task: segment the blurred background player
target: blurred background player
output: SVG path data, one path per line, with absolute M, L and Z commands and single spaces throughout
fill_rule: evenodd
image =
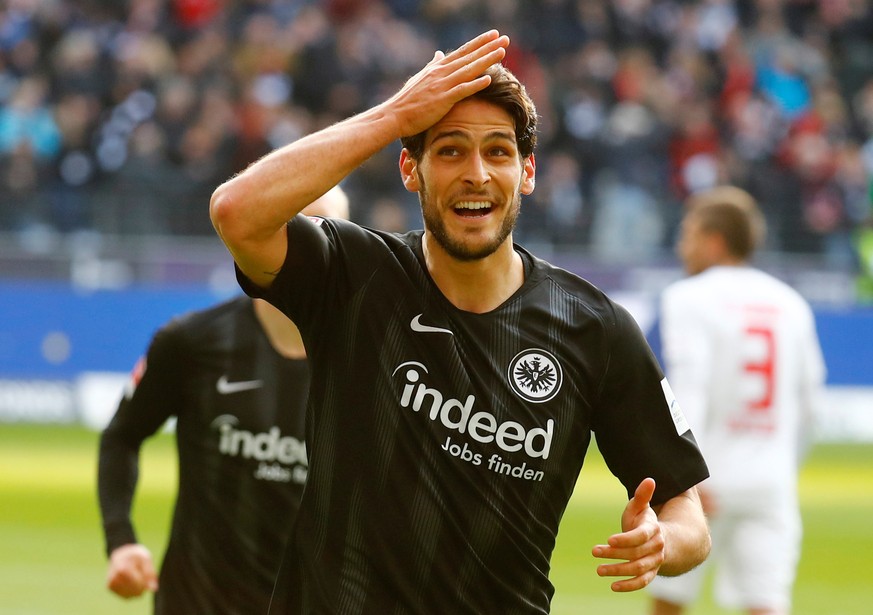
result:
M 707 460 L 712 476 L 698 487 L 710 521 L 713 543 L 712 554 L 704 565 L 681 577 L 656 579 L 650 586 L 653 615 L 676 615 L 697 597 L 708 564 L 717 567 L 716 598 L 723 606 L 746 609 L 752 615 L 788 614 L 801 541 L 801 524 L 797 491 L 798 466 L 806 453 L 820 409 L 825 370 L 811 309 L 795 290 L 749 263 L 756 247 L 764 240 L 765 224 L 754 198 L 739 188 L 724 185 L 689 198 L 677 250 L 690 277 L 670 285 L 663 294 L 661 332 L 667 376 Z
M 100 441 L 98 480 L 100 505 L 109 563 L 108 588 L 126 599 L 155 591 L 154 613 L 164 615 L 266 613 L 284 545 L 297 510 L 308 469 L 303 425 L 311 375 L 298 328 L 281 312 L 264 301 L 241 296 L 173 320 L 156 332 L 147 354 L 134 371 L 131 390 L 127 391 Z M 179 487 L 170 539 L 158 579 L 149 549 L 138 543 L 129 512 L 138 479 L 139 451 L 144 440 L 155 433 L 171 417 L 175 417 L 179 468 Z M 306 208 L 305 214 L 348 218 L 348 201 L 338 186 Z

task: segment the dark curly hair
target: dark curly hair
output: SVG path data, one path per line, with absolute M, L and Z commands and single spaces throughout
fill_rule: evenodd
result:
M 534 103 L 522 85 L 512 72 L 500 64 L 494 64 L 483 73 L 491 76 L 491 83 L 484 89 L 470 96 L 469 98 L 482 100 L 500 107 L 507 111 L 514 121 L 516 138 L 520 156 L 525 159 L 535 151 L 537 137 L 536 130 L 538 117 Z M 414 135 L 401 138 L 402 146 L 407 149 L 413 159 L 420 160 L 424 150 L 426 131 Z

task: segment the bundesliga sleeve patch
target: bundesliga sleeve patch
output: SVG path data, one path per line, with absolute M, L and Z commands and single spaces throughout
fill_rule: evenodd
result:
M 687 432 L 690 428 L 678 402 L 666 377 L 661 380 L 662 389 L 675 427 L 680 436 Z
M 133 395 L 142 379 L 146 371 L 147 365 L 147 361 L 145 356 L 141 356 L 137 361 L 130 374 L 124 390 L 124 397 L 129 400 Z

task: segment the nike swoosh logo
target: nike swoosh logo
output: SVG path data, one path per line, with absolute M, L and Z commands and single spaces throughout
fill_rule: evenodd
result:
M 216 389 L 219 394 L 230 394 L 260 388 L 264 384 L 262 380 L 255 380 L 245 381 L 229 382 L 226 375 L 222 375 L 218 380 L 216 384 Z
M 453 336 L 453 332 L 449 329 L 425 325 L 420 323 L 420 319 L 423 314 L 419 314 L 414 317 L 410 323 L 410 326 L 413 331 L 424 333 L 447 333 Z

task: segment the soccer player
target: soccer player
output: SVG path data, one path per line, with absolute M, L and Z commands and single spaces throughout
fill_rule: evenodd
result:
M 437 614 L 548 613 L 554 589 L 547 577 L 559 523 L 574 487 L 593 431 L 609 465 L 630 495 L 621 518 L 621 531 L 593 549 L 594 556 L 615 560 L 597 567 L 601 576 L 616 577 L 614 591 L 632 591 L 647 585 L 656 573 L 679 574 L 699 563 L 709 551 L 709 534 L 694 485 L 708 476 L 706 466 L 651 352 L 631 316 L 582 279 L 538 259 L 511 241 L 521 197 L 534 189 L 536 109 L 520 83 L 500 63 L 509 39 L 491 30 L 447 54 L 439 53 L 386 102 L 274 151 L 216 189 L 211 202 L 212 221 L 234 257 L 246 292 L 269 299 L 299 325 L 313 369 L 307 439 L 311 471 L 276 590 L 302 583 L 301 600 L 279 613 Z M 294 213 L 399 137 L 403 144 L 398 166 L 405 188 L 419 194 L 425 229 L 402 234 L 378 232 L 341 220 L 312 221 Z
M 132 384 L 100 439 L 98 476 L 99 498 L 109 562 L 108 589 L 127 599 L 153 590 L 156 615 L 247 615 L 266 612 L 292 520 L 298 508 L 308 468 L 303 426 L 311 373 L 299 331 L 285 315 L 265 301 L 243 296 L 173 320 L 156 333 L 145 357 L 133 372 Z M 176 436 L 179 459 L 179 488 L 169 542 L 158 580 L 150 551 L 137 540 L 129 513 L 138 478 L 139 452 L 144 440 L 155 433 L 169 417 L 176 417 Z M 346 194 L 337 186 L 305 210 L 309 215 L 348 217 Z
M 712 476 L 698 487 L 711 524 L 713 547 L 709 563 L 717 568 L 716 597 L 726 607 L 744 609 L 751 615 L 787 614 L 800 547 L 801 529 L 797 492 L 798 465 L 805 454 L 819 410 L 825 371 L 811 308 L 791 287 L 749 264 L 755 248 L 764 239 L 764 221 L 752 196 L 733 186 L 723 186 L 693 196 L 688 203 L 677 249 L 689 276 L 666 289 L 662 298 L 662 339 L 667 374 L 706 457 Z M 677 615 L 698 596 L 706 565 L 674 579 L 657 579 L 650 587 L 655 615 Z

